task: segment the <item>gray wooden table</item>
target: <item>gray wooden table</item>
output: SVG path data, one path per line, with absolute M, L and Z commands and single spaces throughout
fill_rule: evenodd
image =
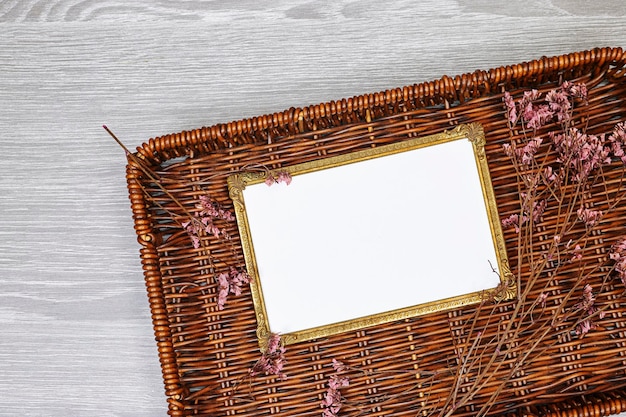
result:
M 396 1 L 356 0 L 198 1 L 152 1 L 0 0 L 0 321 L 0 415 L 51 416 L 165 416 L 166 403 L 124 179 L 125 156 L 101 127 L 104 122 L 131 147 L 159 135 L 419 82 L 481 69 L 601 46 L 626 46 L 626 2 L 618 0 L 596 2 L 557 0 L 523 0 L 503 2 L 459 0 Z

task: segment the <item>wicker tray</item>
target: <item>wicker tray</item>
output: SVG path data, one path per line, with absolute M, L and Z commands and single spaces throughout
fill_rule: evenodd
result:
M 589 89 L 588 124 L 602 133 L 626 117 L 626 54 L 620 49 L 603 48 L 503 67 L 370 94 L 150 139 L 128 160 L 127 181 L 155 331 L 170 415 L 320 416 L 333 357 L 359 367 L 342 395 L 361 404 L 361 410 L 345 407 L 339 415 L 402 416 L 430 415 L 434 410 L 428 406 L 447 394 L 453 382 L 453 374 L 442 374 L 428 384 L 420 384 L 420 377 L 456 358 L 453 337 L 477 308 L 470 306 L 289 345 L 286 353 L 285 380 L 272 376 L 259 376 L 252 380 L 245 379 L 251 366 L 259 359 L 256 318 L 249 289 L 237 297 L 231 297 L 223 310 L 217 309 L 215 271 L 226 265 L 243 265 L 243 256 L 236 225 L 229 226 L 230 241 L 209 240 L 197 250 L 173 216 L 183 209 L 192 210 L 205 192 L 232 210 L 226 175 L 252 165 L 274 169 L 444 131 L 466 123 L 479 122 L 485 130 L 487 159 L 501 216 L 513 213 L 519 202 L 510 166 L 500 147 L 510 137 L 502 101 L 504 91 L 518 92 L 532 88 L 548 91 L 566 80 L 586 83 Z M 626 411 L 626 336 L 623 316 L 626 312 L 621 283 L 609 283 L 601 301 L 608 311 L 600 326 L 584 338 L 564 338 L 506 386 L 490 413 L 518 415 L 602 416 Z M 615 209 L 599 239 L 614 239 L 623 232 L 626 209 Z M 468 404 L 456 410 L 455 415 L 474 415 L 490 391 L 475 396 Z M 514 233 L 506 233 L 511 266 L 517 263 Z M 499 320 L 506 320 L 516 301 L 499 304 Z M 156 173 L 167 194 L 148 177 L 137 161 Z M 605 250 L 597 250 L 598 259 L 608 257 Z

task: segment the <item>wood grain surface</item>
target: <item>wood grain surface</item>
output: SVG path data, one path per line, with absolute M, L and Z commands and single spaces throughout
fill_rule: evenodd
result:
M 502 2 L 459 0 L 391 1 L 363 0 L 193 1 L 0 0 L 0 350 L 0 416 L 165 416 L 167 409 L 124 177 L 125 156 L 101 127 L 104 122 L 132 148 L 155 136 L 409 84 L 456 74 L 601 46 L 626 47 L 626 2 L 619 0 L 596 2 L 557 0 L 529 0 Z

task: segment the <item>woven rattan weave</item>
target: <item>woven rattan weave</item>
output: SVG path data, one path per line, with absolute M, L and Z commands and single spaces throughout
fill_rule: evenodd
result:
M 454 339 L 464 320 L 471 316 L 475 307 L 437 313 L 291 345 L 286 352 L 285 381 L 268 375 L 245 380 L 248 370 L 259 357 L 255 315 L 249 289 L 237 297 L 231 297 L 223 310 L 217 309 L 215 273 L 226 265 L 244 266 L 236 224 L 227 227 L 231 240 L 207 239 L 196 249 L 176 218 L 193 209 L 201 195 L 208 193 L 225 208 L 232 208 L 226 181 L 228 175 L 255 165 L 273 169 L 440 132 L 465 123 L 480 123 L 485 130 L 487 158 L 500 214 L 505 217 L 520 207 L 515 174 L 500 146 L 510 138 L 502 99 L 504 90 L 514 93 L 533 88 L 545 91 L 556 87 L 566 80 L 587 83 L 590 99 L 585 109 L 591 133 L 608 132 L 615 123 L 626 120 L 626 54 L 620 49 L 603 48 L 483 71 L 325 103 L 154 138 L 138 148 L 127 169 L 128 187 L 141 255 L 170 416 L 201 416 L 321 416 L 321 404 L 334 357 L 361 368 L 342 393 L 362 408 L 343 408 L 340 415 L 394 416 L 427 415 L 435 410 L 428 407 L 447 395 L 454 375 L 444 373 L 428 384 L 420 384 L 420 377 L 455 360 Z M 507 384 L 490 413 L 518 415 L 601 416 L 626 411 L 626 304 L 623 300 L 623 287 L 619 280 L 608 285 L 601 300 L 608 311 L 600 326 L 583 339 L 572 337 L 557 344 Z M 597 242 L 614 240 L 625 231 L 626 205 L 613 211 L 596 238 Z M 456 410 L 455 415 L 472 416 L 491 392 L 487 386 L 469 404 Z M 506 233 L 510 264 L 516 266 L 515 234 Z M 499 319 L 507 320 L 515 300 L 498 305 Z M 138 166 L 138 159 L 154 173 L 165 191 Z M 596 257 L 606 259 L 607 252 L 598 248 Z

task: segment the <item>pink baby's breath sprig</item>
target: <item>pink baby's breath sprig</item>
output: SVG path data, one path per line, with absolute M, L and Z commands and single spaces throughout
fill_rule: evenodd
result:
M 503 324 L 503 333 L 480 349 L 473 350 L 481 341 L 479 328 L 481 316 L 478 312 L 463 329 L 463 339 L 459 339 L 458 362 L 464 364 L 455 370 L 456 380 L 439 416 L 449 417 L 460 407 L 467 404 L 486 386 L 492 387 L 494 375 L 508 365 L 499 359 L 503 346 L 516 346 L 519 359 L 480 409 L 475 410 L 475 415 L 487 415 L 490 409 L 501 400 L 498 396 L 502 388 L 550 349 L 562 343 L 564 334 L 578 334 L 581 338 L 598 327 L 606 309 L 598 307 L 592 286 L 598 279 L 597 273 L 604 265 L 595 268 L 588 258 L 597 254 L 597 248 L 587 247 L 591 235 L 604 225 L 603 221 L 626 197 L 623 192 L 624 166 L 615 162 L 626 163 L 626 123 L 617 124 L 610 134 L 586 131 L 603 127 L 590 125 L 590 119 L 583 114 L 589 92 L 584 84 L 565 82 L 560 86 L 545 93 L 538 90 L 527 91 L 516 97 L 506 91 L 502 97 L 511 140 L 501 148 L 511 162 L 516 175 L 519 206 L 512 212 L 504 214 L 501 220 L 503 228 L 516 229 L 517 270 L 513 272 L 517 285 L 517 302 L 512 313 Z M 612 271 L 626 287 L 626 238 L 613 245 L 609 257 L 614 263 Z M 614 183 L 608 180 L 621 171 L 621 178 Z M 606 289 L 607 274 L 598 289 Z
M 615 126 L 611 134 L 609 135 L 608 139 L 612 152 L 615 157 L 620 158 L 621 161 L 626 164 L 626 122 L 621 122 Z
M 282 343 L 280 334 L 272 332 L 268 340 L 267 348 L 258 361 L 249 370 L 248 374 L 252 377 L 260 375 L 271 375 L 275 376 L 284 381 L 287 377 L 283 370 L 286 361 L 285 357 L 286 349 L 283 343 Z
M 261 376 L 272 376 L 276 377 L 282 381 L 287 379 L 287 375 L 283 371 L 286 361 L 285 355 L 286 349 L 279 333 L 270 333 L 266 341 L 266 348 L 262 353 L 260 358 L 234 383 L 231 395 L 234 395 L 243 382 L 247 381 L 251 384 L 254 379 Z
M 217 238 L 229 239 L 230 238 L 225 227 L 221 227 L 217 224 L 219 221 L 230 222 L 234 222 L 235 218 L 231 211 L 225 209 L 216 201 L 207 195 L 200 195 L 194 216 L 181 224 L 191 239 L 194 248 L 198 249 L 201 245 L 200 233 L 204 231 L 208 235 Z M 269 186 L 279 183 L 290 184 L 292 180 L 291 176 L 286 170 L 273 171 L 263 168 L 267 173 L 265 183 Z
M 327 390 L 322 401 L 323 412 L 322 417 L 338 417 L 338 414 L 343 405 L 343 398 L 339 389 L 349 386 L 350 381 L 348 377 L 343 375 L 338 375 L 347 370 L 347 367 L 340 361 L 333 359 L 332 364 L 335 373 L 329 377 Z
M 559 123 L 568 123 L 571 119 L 574 99 L 580 99 L 586 102 L 587 96 L 587 89 L 585 85 L 576 83 L 564 82 L 559 88 L 550 91 L 544 96 L 537 90 L 526 91 L 521 99 L 516 102 L 509 92 L 505 92 L 503 99 L 507 115 L 507 119 L 511 127 L 515 126 L 520 121 L 524 128 L 535 131 L 550 122 L 555 121 Z
M 282 183 L 289 185 L 292 181 L 292 176 L 287 170 L 283 169 L 272 169 L 266 165 L 260 164 L 251 164 L 249 165 L 245 165 L 242 169 L 242 171 L 247 172 L 256 172 L 264 174 L 265 179 L 264 182 L 267 186 L 271 186 L 275 184 Z
M 601 210 L 593 210 L 581 207 L 577 211 L 578 218 L 589 228 L 590 228 L 596 225 L 602 217 L 603 213 Z
M 561 84 L 561 89 L 567 92 L 571 96 L 576 98 L 581 99 L 585 102 L 587 101 L 588 93 L 586 84 L 582 83 L 573 83 L 569 81 L 564 81 L 562 85 Z
M 578 243 L 574 248 L 572 252 L 572 259 L 571 257 L 572 262 L 574 261 L 581 260 L 583 256 L 582 252 L 582 248 Z
M 229 237 L 226 228 L 217 226 L 217 221 L 233 222 L 235 219 L 231 211 L 223 209 L 220 204 L 212 199 L 207 195 L 203 195 L 199 197 L 199 202 L 196 206 L 196 211 L 193 217 L 181 224 L 189 236 L 195 249 L 199 248 L 201 244 L 200 237 L 200 233 L 203 231 L 208 235 L 218 238 L 228 239 Z
M 576 128 L 571 128 L 560 133 L 550 132 L 549 136 L 554 146 L 558 153 L 557 161 L 561 163 L 566 169 L 570 169 L 572 173 L 572 177 L 577 181 L 584 181 L 599 168 L 612 162 L 612 148 L 607 144 L 603 135 L 600 136 L 588 134 Z
M 610 259 L 614 261 L 615 265 L 614 269 L 618 276 L 624 286 L 626 286 L 626 237 L 624 237 L 615 244 L 613 246 L 610 253 Z
M 575 331 L 577 335 L 583 336 L 591 330 L 597 327 L 596 323 L 593 319 L 595 315 L 600 319 L 604 318 L 604 312 L 600 311 L 597 315 L 595 314 L 598 310 L 595 304 L 596 299 L 593 293 L 592 285 L 586 284 L 583 290 L 582 300 L 574 306 L 574 309 L 580 311 L 582 315 L 582 317 L 577 326 Z
M 235 219 L 231 211 L 223 209 L 220 204 L 213 200 L 207 195 L 203 195 L 199 197 L 200 202 L 195 206 L 200 210 L 199 213 L 200 216 L 207 216 L 213 218 L 222 219 L 228 221 L 234 221 Z
M 535 155 L 539 149 L 543 141 L 543 138 L 533 138 L 527 142 L 524 146 L 519 147 L 515 144 L 503 144 L 502 147 L 505 154 L 519 162 L 520 166 L 526 168 L 530 168 L 533 164 Z
M 333 358 L 331 362 L 332 366 L 335 371 L 339 373 L 344 372 L 348 370 L 348 367 L 342 362 L 334 358 Z
M 545 167 L 542 173 L 544 182 L 549 185 L 553 185 L 554 184 L 559 183 L 563 180 L 560 177 L 560 171 L 556 171 L 550 166 L 546 166 L 548 167 Z
M 532 134 L 528 136 L 524 132 L 524 142 L 520 144 L 515 142 L 503 145 L 503 150 L 516 167 L 527 191 L 520 193 L 522 203 L 521 212 L 505 217 L 501 224 L 506 228 L 512 227 L 519 233 L 523 225 L 531 220 L 534 226 L 539 222 L 550 201 L 545 195 L 552 196 L 551 200 L 562 201 L 562 194 L 570 182 L 576 184 L 582 190 L 587 191 L 602 172 L 603 167 L 618 159 L 626 164 L 626 121 L 616 125 L 610 135 L 592 135 L 573 126 L 572 114 L 576 100 L 587 101 L 587 89 L 585 85 L 565 82 L 558 88 L 543 95 L 536 90 L 528 91 L 516 102 L 508 92 L 504 94 L 503 100 L 511 130 L 519 122 L 523 128 L 532 128 Z M 597 225 L 605 213 L 601 210 L 595 210 L 584 207 L 584 195 L 581 195 L 580 208 L 576 211 L 577 217 L 589 229 Z M 547 146 L 547 150 L 555 150 L 557 154 L 556 163 L 548 165 L 535 159 L 542 146 Z M 549 131 L 544 137 L 538 136 L 537 129 L 550 122 L 556 122 L 561 127 L 560 131 Z
M 526 215 L 513 214 L 505 218 L 501 222 L 503 227 L 508 228 L 513 227 L 517 233 L 519 233 L 523 224 L 529 219 Z
M 228 272 L 221 273 L 217 276 L 218 286 L 218 292 L 217 305 L 219 310 L 223 309 L 229 294 L 237 296 L 242 293 L 242 287 L 250 282 L 251 278 L 249 274 L 245 271 L 240 271 L 233 267 L 231 267 Z
M 527 223 L 532 219 L 533 224 L 536 226 L 541 220 L 547 206 L 547 202 L 544 198 L 538 201 L 533 201 L 532 196 L 526 193 L 521 193 L 520 196 L 522 200 L 522 214 L 513 214 L 501 220 L 502 226 L 505 228 L 509 228 L 513 227 L 517 233 L 519 233 L 523 225 Z
M 287 171 L 281 170 L 276 172 L 268 171 L 267 176 L 265 182 L 266 185 L 271 186 L 274 184 L 281 183 L 288 185 L 291 183 L 292 179 L 291 175 Z
M 503 102 L 504 100 L 507 115 L 507 119 L 511 125 L 515 125 L 518 119 L 516 103 L 511 95 L 508 91 L 504 91 Z

